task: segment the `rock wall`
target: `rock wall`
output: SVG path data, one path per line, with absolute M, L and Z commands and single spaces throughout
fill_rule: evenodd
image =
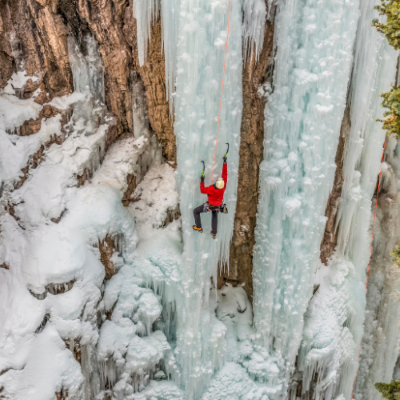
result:
M 28 74 L 41 76 L 40 87 L 50 95 L 41 102 L 46 103 L 53 97 L 73 92 L 73 79 L 68 57 L 68 35 L 74 35 L 82 53 L 86 51 L 83 36 L 89 33 L 95 38 L 104 63 L 105 83 L 105 100 L 108 108 L 116 117 L 117 123 L 113 141 L 123 134 L 133 134 L 132 111 L 132 86 L 138 79 L 142 80 L 145 88 L 148 116 L 151 128 L 162 145 L 163 155 L 167 161 L 176 162 L 176 148 L 173 121 L 166 98 L 165 77 L 165 60 L 162 51 L 161 18 L 151 28 L 151 38 L 146 64 L 139 66 L 136 23 L 132 10 L 132 0 L 81 0 L 77 2 L 73 0 L 8 0 L 0 3 L 1 14 L 0 29 L 0 59 L 5 61 L 0 73 L 0 86 L 4 87 L 11 74 L 19 68 L 17 54 L 19 50 Z M 273 23 L 266 23 L 263 49 L 258 59 L 249 59 L 243 70 L 243 115 L 241 129 L 238 198 L 230 256 L 229 275 L 227 267 L 221 274 L 218 287 L 222 285 L 224 278 L 234 284 L 245 282 L 245 290 L 252 297 L 252 254 L 258 197 L 259 165 L 262 160 L 264 129 L 264 99 L 256 92 L 263 81 L 269 64 L 273 41 Z M 12 49 L 12 34 L 16 39 Z
M 265 78 L 267 70 L 271 62 L 271 55 L 273 44 L 274 24 L 268 21 L 265 26 L 263 49 L 257 61 L 253 58 L 248 60 L 243 70 L 243 105 L 241 129 L 241 140 L 239 152 L 239 166 L 238 193 L 233 236 L 230 250 L 229 273 L 227 266 L 221 268 L 221 273 L 218 279 L 218 289 L 227 281 L 235 285 L 245 282 L 244 288 L 251 300 L 253 293 L 252 280 L 252 270 L 253 248 L 255 242 L 254 233 L 258 200 L 259 186 L 259 167 L 263 157 L 264 123 L 264 112 L 265 102 L 258 92 L 259 87 Z
M 346 141 L 349 136 L 351 127 L 350 112 L 350 108 L 348 104 L 344 113 L 336 156 L 335 159 L 336 167 L 334 183 L 327 204 L 325 214 L 327 220 L 324 235 L 321 244 L 321 250 L 320 257 L 322 262 L 327 265 L 329 259 L 333 254 L 337 243 L 338 231 L 336 224 L 337 217 L 341 196 L 344 178 L 343 169 L 343 155 Z
M 128 6 L 125 11 L 125 17 L 124 32 L 125 36 L 130 42 L 132 46 L 133 65 L 145 85 L 148 115 L 151 126 L 163 148 L 163 155 L 167 161 L 176 161 L 176 144 L 173 126 L 173 117 L 169 112 L 169 105 L 166 98 L 165 73 L 165 60 L 164 55 L 161 51 L 162 47 L 161 26 L 161 19 L 158 18 L 157 23 L 151 26 L 151 40 L 149 44 L 146 62 L 143 66 L 139 65 L 138 49 L 136 31 L 137 33 L 136 21 L 132 16 L 132 6 Z
M 117 122 L 117 135 L 133 132 L 132 113 L 132 85 L 138 78 L 143 80 L 145 86 L 150 124 L 163 146 L 163 154 L 168 161 L 176 160 L 175 138 L 173 131 L 173 122 L 169 114 L 169 107 L 166 99 L 165 80 L 165 65 L 161 42 L 161 19 L 152 28 L 152 38 L 149 48 L 149 55 L 144 66 L 139 66 L 137 49 L 136 24 L 132 11 L 132 0 L 105 0 L 101 1 L 89 0 L 8 0 L 0 2 L 0 62 L 2 66 L 0 73 L 0 89 L 5 86 L 14 71 L 26 69 L 27 74 L 39 76 L 41 88 L 50 95 L 42 103 L 50 101 L 54 97 L 70 93 L 74 90 L 72 74 L 68 56 L 68 35 L 74 35 L 82 53 L 86 53 L 85 42 L 82 38 L 86 34 L 90 34 L 95 38 L 104 63 L 105 83 L 105 99 L 108 109 L 115 114 Z

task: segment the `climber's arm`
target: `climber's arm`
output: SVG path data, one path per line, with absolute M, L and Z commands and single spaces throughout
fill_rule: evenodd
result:
M 223 163 L 222 174 L 222 179 L 224 180 L 225 184 L 227 183 L 227 179 L 228 175 L 227 170 L 227 163 L 225 162 Z
M 211 187 L 205 187 L 205 186 L 204 182 L 201 182 L 200 185 L 200 192 L 204 194 L 209 194 L 209 188 Z

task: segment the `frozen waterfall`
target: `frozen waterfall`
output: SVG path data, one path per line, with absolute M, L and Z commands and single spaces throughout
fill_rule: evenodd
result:
M 284 382 L 281 393 L 276 398 L 282 398 L 287 388 L 289 377 L 293 369 L 302 335 L 303 316 L 312 293 L 314 275 L 319 263 L 319 249 L 325 225 L 325 206 L 332 186 L 335 169 L 334 161 L 346 99 L 346 95 L 351 69 L 353 46 L 358 16 L 358 1 L 320 1 L 309 0 L 279 2 L 275 22 L 275 36 L 277 52 L 275 58 L 274 91 L 269 98 L 265 111 L 265 125 L 264 160 L 260 167 L 260 192 L 253 266 L 254 290 L 254 320 L 261 341 L 277 358 Z
M 395 79 L 398 54 L 371 25 L 379 0 L 139 0 L 119 2 L 106 0 L 85 9 L 82 4 L 41 5 L 32 21 L 47 13 L 46 25 L 29 26 L 39 36 L 49 34 L 49 46 L 31 47 L 27 55 L 22 26 L 10 25 L 16 9 L 0 22 L 10 38 L 7 49 L 8 72 L 0 71 L 0 237 L 0 396 L 6 399 L 61 400 L 345 400 L 359 400 L 380 400 L 373 383 L 390 380 L 400 364 L 398 340 L 400 303 L 393 295 L 400 288 L 399 271 L 391 265 L 390 251 L 400 243 L 400 148 L 397 139 L 387 137 L 377 121 L 383 114 L 380 95 Z M 220 176 L 227 142 L 230 146 L 228 157 L 228 182 L 224 197 L 229 213 L 218 215 L 218 238 L 211 238 L 211 213 L 202 213 L 203 234 L 193 230 L 193 209 L 207 202 L 199 187 L 204 160 L 206 187 Z M 367 294 L 365 288 L 375 202 L 377 209 Z M 31 56 L 36 50 L 45 68 L 37 71 Z M 149 43 L 161 28 L 161 48 Z M 229 272 L 230 254 L 235 254 L 235 275 Z M 382 180 L 377 201 L 377 176 L 382 165 Z
M 351 397 L 356 370 L 359 346 L 363 332 L 365 301 L 365 287 L 366 273 L 369 257 L 373 210 L 376 202 L 370 202 L 376 186 L 385 135 L 380 123 L 374 121 L 384 114 L 379 96 L 395 78 L 397 54 L 382 35 L 370 27 L 370 22 L 377 14 L 373 7 L 380 2 L 373 0 L 361 2 L 361 14 L 358 26 L 352 77 L 348 101 L 350 108 L 350 126 L 345 128 L 345 146 L 343 160 L 344 180 L 336 224 L 338 230 L 337 249 L 327 266 L 321 265 L 315 284 L 319 285 L 318 290 L 311 301 L 306 315 L 302 346 L 299 355 L 299 368 L 303 373 L 303 393 L 309 390 L 316 371 L 318 376 L 313 388 L 316 398 L 330 400 L 341 394 L 347 399 Z M 363 382 L 367 361 L 363 363 L 364 352 L 363 350 L 358 380 Z M 368 290 L 373 298 L 375 275 L 372 272 Z M 379 398 L 379 393 L 371 387 L 374 392 L 365 397 L 355 394 L 355 398 Z M 394 353 L 389 370 L 393 371 L 396 356 Z M 366 325 L 367 333 L 374 325 L 372 321 Z M 382 378 L 390 380 L 390 375 Z M 379 232 L 375 237 L 375 242 L 379 236 Z

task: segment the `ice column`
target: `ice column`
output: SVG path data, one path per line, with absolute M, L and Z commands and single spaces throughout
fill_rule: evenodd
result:
M 227 55 L 223 97 L 214 180 L 220 175 L 222 167 L 222 157 L 226 150 L 226 142 L 230 143 L 228 162 L 228 183 L 224 199 L 230 214 L 219 215 L 218 240 L 213 240 L 210 235 L 210 215 L 203 214 L 203 235 L 192 231 L 193 219 L 192 209 L 205 202 L 206 196 L 200 194 L 199 187 L 203 159 L 206 164 L 206 185 L 210 184 L 214 154 L 226 39 L 229 0 L 211 3 L 198 0 L 166 0 L 159 3 L 153 0 L 140 0 L 135 3 L 134 15 L 137 19 L 139 56 L 141 65 L 145 62 L 150 31 L 150 24 L 161 6 L 162 31 L 165 55 L 167 92 L 170 103 L 174 97 L 175 107 L 175 128 L 178 164 L 177 177 L 182 217 L 184 244 L 182 275 L 182 299 L 177 302 L 178 324 L 177 358 L 182 372 L 182 384 L 186 386 L 188 399 L 199 398 L 209 378 L 224 360 L 224 325 L 216 319 L 214 310 L 208 301 L 210 289 L 210 275 L 216 280 L 218 261 L 227 259 L 229 252 L 229 242 L 232 234 L 234 213 L 236 201 L 238 156 L 242 103 L 241 83 L 242 73 L 242 3 L 232 1 L 231 6 L 229 45 Z
M 345 1 L 319 0 L 289 1 L 278 3 L 275 25 L 275 33 L 277 53 L 275 59 L 274 90 L 265 108 L 265 125 L 264 160 L 260 167 L 260 194 L 253 265 L 255 322 L 262 344 L 269 347 L 273 355 L 278 358 L 281 370 L 281 377 L 287 382 L 300 344 L 304 313 L 312 293 L 313 277 L 319 261 L 319 249 L 325 225 L 325 207 L 333 181 L 335 166 L 334 161 L 346 98 L 358 12 L 358 0 Z M 287 390 L 284 384 L 282 391 Z
M 181 0 L 136 0 L 134 3 L 134 16 L 137 20 L 137 29 L 139 60 L 140 66 L 145 63 L 147 56 L 148 41 L 151 40 L 150 30 L 151 23 L 155 23 L 160 9 L 161 15 L 163 49 L 165 56 L 165 70 L 167 99 L 169 102 L 171 114 L 173 111 L 174 95 L 177 75 L 177 61 L 179 22 L 180 17 L 179 13 L 183 4 Z M 243 9 L 243 22 L 242 26 L 246 57 L 251 55 L 257 57 L 262 48 L 264 33 L 265 22 L 267 17 L 267 10 L 264 0 L 244 0 L 242 5 Z M 270 11 L 271 4 L 268 11 Z
M 267 13 L 266 5 L 264 0 L 245 0 L 243 6 L 243 40 L 245 57 L 253 57 L 257 58 L 262 48 L 264 37 L 264 30 Z
M 87 55 L 83 56 L 73 36 L 68 36 L 68 41 L 69 59 L 73 76 L 74 86 L 75 91 L 82 93 L 93 93 L 96 100 L 99 100 L 104 103 L 104 69 L 102 59 L 97 48 L 96 42 L 92 36 L 86 35 L 84 39 Z
M 138 50 L 139 62 L 141 66 L 145 63 L 147 57 L 147 53 L 148 43 L 151 37 L 151 23 L 155 22 L 157 18 L 160 5 L 160 0 L 135 0 L 133 3 L 133 15 L 137 22 L 137 30 Z
M 218 261 L 227 259 L 229 252 L 229 244 L 232 233 L 237 189 L 238 157 L 242 103 L 242 69 L 241 6 L 239 2 L 231 2 L 230 29 L 218 142 L 216 144 L 216 135 L 227 28 L 228 0 L 212 3 L 198 1 L 181 1 L 178 33 L 177 74 L 175 111 L 175 132 L 177 140 L 177 153 L 178 167 L 177 174 L 184 243 L 182 278 L 184 301 L 178 305 L 178 357 L 189 399 L 198 398 L 210 376 L 223 360 L 224 325 L 215 319 L 214 309 L 207 309 L 211 275 L 216 280 Z M 199 193 L 199 186 L 202 167 L 201 160 L 206 161 L 205 184 L 210 186 L 215 146 L 217 146 L 214 180 L 222 173 L 222 157 L 226 150 L 226 141 L 231 144 L 228 159 L 228 181 L 224 199 L 230 214 L 219 214 L 218 239 L 214 241 L 210 235 L 210 214 L 202 214 L 204 234 L 192 231 L 193 219 L 192 210 L 206 201 L 206 196 Z
M 311 303 L 307 312 L 302 346 L 299 358 L 300 370 L 304 370 L 303 383 L 303 391 L 308 389 L 314 373 L 318 371 L 318 378 L 314 390 L 317 399 L 322 398 L 329 400 L 334 396 L 341 394 L 350 399 L 357 363 L 358 350 L 363 330 L 365 299 L 365 273 L 368 263 L 371 234 L 371 199 L 375 189 L 385 135 L 376 119 L 382 116 L 383 112 L 379 95 L 395 77 L 396 53 L 389 45 L 384 37 L 371 27 L 371 20 L 378 15 L 373 7 L 380 2 L 374 0 L 362 1 L 355 48 L 355 57 L 349 97 L 350 111 L 350 130 L 346 140 L 343 163 L 344 180 L 338 216 L 338 245 L 334 256 L 327 268 L 323 265 L 321 273 L 326 276 L 319 282 L 321 286 Z M 375 280 L 382 279 L 377 276 L 370 281 L 371 309 L 376 299 Z M 368 360 L 362 363 L 360 380 L 364 381 Z M 371 320 L 366 326 L 367 331 L 375 329 L 375 324 Z M 374 389 L 370 384 L 370 395 L 361 398 L 372 399 Z M 396 359 L 395 351 L 390 363 L 393 370 Z M 371 359 L 371 353 L 369 348 L 367 358 Z

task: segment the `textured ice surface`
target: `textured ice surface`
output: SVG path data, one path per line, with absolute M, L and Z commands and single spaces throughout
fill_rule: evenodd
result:
M 262 48 L 264 37 L 264 32 L 267 10 L 265 1 L 259 0 L 245 0 L 243 4 L 243 33 L 244 53 L 245 57 L 252 57 L 257 58 Z
M 189 398 L 199 398 L 208 379 L 221 364 L 224 357 L 224 338 L 225 328 L 214 316 L 215 307 L 208 301 L 210 286 L 209 276 L 213 275 L 215 282 L 218 260 L 227 257 L 232 230 L 236 193 L 238 147 L 240 138 L 242 46 L 241 30 L 242 18 L 240 3 L 233 2 L 231 8 L 229 43 L 227 55 L 227 62 L 216 166 L 214 180 L 222 168 L 221 158 L 225 150 L 224 142 L 229 142 L 231 146 L 228 165 L 229 175 L 225 201 L 231 213 L 219 218 L 218 240 L 213 242 L 209 235 L 193 236 L 192 228 L 193 220 L 192 209 L 206 200 L 199 192 L 199 178 L 201 171 L 201 160 L 206 161 L 206 180 L 210 182 L 215 143 L 225 47 L 228 11 L 228 0 L 207 3 L 176 0 L 161 2 L 162 29 L 166 59 L 167 94 L 172 108 L 171 96 L 176 84 L 175 105 L 175 133 L 177 137 L 177 149 L 178 161 L 177 182 L 180 193 L 180 209 L 182 216 L 182 229 L 185 237 L 183 259 L 179 264 L 181 279 L 180 298 L 177 302 L 177 346 L 176 353 L 182 375 L 181 383 L 185 385 Z M 159 2 L 151 0 L 136 2 L 134 14 L 138 21 L 138 44 L 140 63 L 144 63 L 151 21 L 160 6 Z M 210 229 L 209 215 L 204 215 L 205 231 Z M 160 290 L 169 292 L 168 286 L 162 283 Z M 255 30 L 260 37 L 260 30 Z
M 358 350 L 351 331 L 353 321 L 359 319 L 358 315 L 363 314 L 363 304 L 354 300 L 354 293 L 359 293 L 362 288 L 357 279 L 355 267 L 349 260 L 333 258 L 328 267 L 321 266 L 317 273 L 315 285 L 320 285 L 311 300 L 305 315 L 305 325 L 303 333 L 303 340 L 298 359 L 298 369 L 303 372 L 303 393 L 308 392 L 315 372 L 319 374 L 316 384 L 312 388 L 317 399 L 324 398 L 329 399 L 334 398 L 337 385 L 345 380 L 348 368 L 354 361 L 354 355 Z
M 219 2 L 181 2 L 178 23 L 177 73 L 175 107 L 175 131 L 177 143 L 178 168 L 176 177 L 180 198 L 180 207 L 184 240 L 183 260 L 181 267 L 183 298 L 177 308 L 178 316 L 177 358 L 182 372 L 182 382 L 186 387 L 188 399 L 199 398 L 210 377 L 223 363 L 225 348 L 225 327 L 216 319 L 212 305 L 209 301 L 210 285 L 210 276 L 216 277 L 219 260 L 225 261 L 229 253 L 229 242 L 232 234 L 237 186 L 237 172 L 242 102 L 241 86 L 242 72 L 241 5 L 232 1 L 230 15 L 230 32 L 226 63 L 223 100 L 221 112 L 214 180 L 220 175 L 222 167 L 222 157 L 226 150 L 226 142 L 231 143 L 228 159 L 228 181 L 224 198 L 230 214 L 220 214 L 217 241 L 210 237 L 210 214 L 202 214 L 204 234 L 193 232 L 193 209 L 206 201 L 206 196 L 200 193 L 199 188 L 201 169 L 201 160 L 205 161 L 206 168 L 205 175 L 207 185 L 213 183 L 212 176 L 213 161 L 216 143 L 217 124 L 223 67 L 229 2 L 225 0 Z
M 349 95 L 350 115 L 351 124 L 346 138 L 343 162 L 344 180 L 338 215 L 338 244 L 335 255 L 327 267 L 322 265 L 318 275 L 328 276 L 331 283 L 327 286 L 325 277 L 311 302 L 305 317 L 305 326 L 302 346 L 299 357 L 299 370 L 304 371 L 303 380 L 303 392 L 308 389 L 316 371 L 318 376 L 314 390 L 316 399 L 323 398 L 329 400 L 341 394 L 350 399 L 357 366 L 358 349 L 363 331 L 365 300 L 365 273 L 368 263 L 372 223 L 372 213 L 375 203 L 371 201 L 376 185 L 382 151 L 382 147 L 385 136 L 380 123 L 375 122 L 383 113 L 378 94 L 385 90 L 395 77 L 397 54 L 389 45 L 384 37 L 370 27 L 370 21 L 377 16 L 373 8 L 379 2 L 372 0 L 360 3 L 361 11 L 355 45 L 354 65 Z M 364 377 L 374 357 L 369 349 L 367 359 L 361 358 L 360 380 L 364 381 Z M 367 392 L 359 398 L 379 398 L 378 392 L 371 386 L 376 380 L 371 375 Z M 376 328 L 367 311 L 365 340 L 369 342 L 369 337 Z M 395 355 L 385 358 L 386 368 L 380 368 L 382 372 L 392 370 L 396 359 Z M 397 339 L 397 332 L 386 338 L 387 346 L 392 347 Z M 371 280 L 368 295 L 375 298 L 374 279 Z M 332 276 L 337 277 L 341 275 L 343 280 L 340 284 L 332 282 Z M 379 378 L 390 379 L 390 373 L 386 372 Z M 385 248 L 383 253 L 389 254 L 392 250 Z M 375 237 L 380 238 L 378 229 Z M 389 293 L 391 285 L 387 285 Z
M 85 93 L 92 93 L 96 100 L 101 100 L 104 104 L 104 69 L 102 59 L 98 51 L 96 43 L 92 35 L 86 34 L 83 39 L 87 55 L 83 57 L 73 35 L 68 36 L 68 49 L 71 68 L 73 72 L 74 88 L 76 92 Z
M 399 182 L 400 170 L 398 142 L 393 138 L 387 138 L 386 142 L 385 161 L 382 166 L 382 178 L 377 213 L 369 279 L 368 283 L 367 302 L 365 309 L 364 334 L 362 340 L 360 362 L 355 390 L 354 398 L 359 400 L 366 398 L 373 400 L 380 400 L 380 395 L 372 385 L 377 382 L 390 382 L 392 378 L 399 380 L 398 376 L 392 376 L 398 356 L 398 344 L 399 332 L 398 328 L 399 308 L 398 296 L 399 286 L 398 267 L 393 265 L 390 255 L 391 251 L 400 241 L 400 231 L 397 223 L 399 216 Z M 374 196 L 371 207 L 373 212 L 376 200 Z M 388 225 L 387 221 L 394 221 Z
M 265 125 L 264 160 L 260 167 L 260 190 L 253 269 L 255 325 L 260 336 L 260 341 L 278 357 L 281 377 L 286 379 L 285 389 L 300 344 L 304 313 L 312 293 L 313 276 L 319 261 L 319 249 L 325 225 L 325 209 L 335 170 L 334 161 L 345 103 L 351 68 L 352 53 L 358 15 L 358 1 L 290 1 L 279 3 L 275 23 L 275 36 L 277 53 L 275 57 L 274 92 L 269 96 L 265 111 Z
M 202 398 L 204 400 L 269 400 L 269 393 L 275 393 L 266 385 L 258 385 L 251 379 L 249 377 L 244 368 L 237 364 L 232 362 L 227 362 L 221 370 L 216 374 L 215 378 L 211 381 L 209 386 Z
M 151 23 L 156 21 L 159 11 L 161 15 L 162 31 L 162 49 L 165 55 L 165 69 L 167 100 L 169 101 L 171 114 L 173 110 L 175 88 L 178 74 L 184 72 L 178 64 L 181 43 L 182 30 L 194 33 L 196 28 L 203 30 L 205 26 L 199 25 L 195 22 L 201 14 L 205 12 L 208 23 L 213 25 L 212 30 L 223 29 L 220 36 L 213 39 L 214 45 L 220 48 L 224 48 L 226 35 L 228 0 L 216 0 L 204 4 L 198 0 L 191 4 L 186 0 L 139 0 L 134 2 L 133 14 L 137 21 L 137 31 L 139 62 L 141 66 L 146 62 L 148 43 L 151 38 L 150 29 Z M 232 2 L 233 9 L 243 6 L 243 23 L 241 27 L 238 20 L 230 26 L 230 37 L 239 34 L 241 28 L 246 56 L 257 57 L 262 48 L 265 22 L 267 14 L 266 3 L 262 0 L 245 0 L 239 4 Z M 200 54 L 204 49 L 203 47 L 191 48 L 191 52 Z M 220 8 L 226 10 L 225 18 L 219 18 Z M 208 68 L 213 68 L 212 64 L 208 64 Z M 218 24 L 225 24 L 221 27 L 217 27 Z M 188 6 L 195 11 L 189 11 Z M 269 12 L 271 7 L 267 7 Z

